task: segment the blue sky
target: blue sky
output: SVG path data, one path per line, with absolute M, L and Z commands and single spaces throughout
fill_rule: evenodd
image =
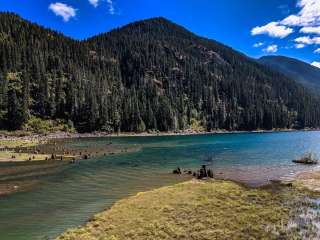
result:
M 199 35 L 214 39 L 232 47 L 252 57 L 259 57 L 265 55 L 283 55 L 297 58 L 316 65 L 320 66 L 320 0 L 188 0 L 22 0 L 0 0 L 0 11 L 8 11 L 17 13 L 24 18 L 58 31 L 77 39 L 84 39 L 99 33 L 104 32 L 137 20 L 160 16 L 165 17 L 185 27 Z

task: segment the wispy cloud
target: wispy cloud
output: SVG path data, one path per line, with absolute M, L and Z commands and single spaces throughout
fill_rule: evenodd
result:
M 306 45 L 302 43 L 297 43 L 299 44 L 295 44 L 295 48 L 297 49 L 301 49 L 306 47 Z
M 274 44 L 273 45 L 269 45 L 267 48 L 263 49 L 264 52 L 269 53 L 276 53 L 278 50 L 278 46 Z
M 108 8 L 109 14 L 114 15 L 115 13 L 114 3 L 113 0 L 107 0 L 108 6 Z
M 114 3 L 114 0 L 88 0 L 90 4 L 94 6 L 95 8 L 98 7 L 99 3 L 103 1 L 106 2 L 106 3 L 108 7 L 108 12 L 111 16 L 112 15 L 116 14 Z
M 256 43 L 252 46 L 255 48 L 257 48 L 262 46 L 265 44 L 263 42 L 260 42 Z
M 294 32 L 293 29 L 279 24 L 278 22 L 272 22 L 268 24 L 263 26 L 258 26 L 252 29 L 251 32 L 251 33 L 253 36 L 262 34 L 266 34 L 270 36 L 270 37 L 279 38 L 284 38 L 290 34 Z
M 89 3 L 95 7 L 97 7 L 99 3 L 99 0 L 89 0 Z
M 285 15 L 289 14 L 290 12 L 289 6 L 287 4 L 283 4 L 283 5 L 278 6 L 278 9 L 280 9 L 282 14 Z
M 313 52 L 319 54 L 320 54 L 320 48 L 318 48 Z
M 320 68 L 320 62 L 315 61 L 311 63 L 311 65 L 316 67 Z
M 58 2 L 56 3 L 52 3 L 49 5 L 49 9 L 55 13 L 55 15 L 60 16 L 63 18 L 63 21 L 67 22 L 72 18 L 76 16 L 76 12 L 77 10 L 71 6 L 69 6 L 63 3 Z

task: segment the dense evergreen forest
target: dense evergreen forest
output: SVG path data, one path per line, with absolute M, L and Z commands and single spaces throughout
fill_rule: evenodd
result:
M 19 129 L 33 116 L 45 119 L 62 119 L 75 126 L 78 131 L 92 131 L 96 130 L 113 131 L 177 130 L 189 128 L 192 123 L 198 123 L 207 130 L 221 129 L 238 130 L 320 127 L 320 100 L 301 85 L 239 53 L 228 47 L 209 39 L 202 38 L 163 18 L 156 18 L 138 22 L 83 41 L 74 40 L 56 32 L 26 21 L 14 14 L 0 13 L 0 128 L 11 130 Z

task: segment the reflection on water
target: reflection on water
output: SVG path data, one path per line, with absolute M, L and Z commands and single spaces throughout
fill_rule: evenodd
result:
M 18 193 L 0 198 L 0 233 L 1 239 L 43 239 L 47 236 L 51 238 L 62 232 L 67 228 L 74 227 L 84 223 L 93 214 L 111 206 L 116 201 L 133 193 L 178 182 L 185 179 L 168 173 L 178 166 L 184 169 L 196 169 L 203 164 L 209 164 L 213 169 L 217 177 L 238 180 L 254 185 L 264 184 L 269 180 L 291 175 L 308 167 L 294 164 L 290 161 L 309 151 L 320 153 L 319 141 L 320 137 L 320 132 L 293 132 L 291 133 L 240 134 L 229 134 L 190 136 L 110 138 L 86 139 L 66 142 L 71 146 L 85 149 L 93 146 L 100 149 L 111 144 L 115 148 L 129 147 L 142 150 L 133 152 L 95 158 L 75 164 L 66 164 L 59 166 L 22 166 L 20 174 L 15 174 L 10 166 L 0 166 L 0 181 L 9 178 L 20 177 L 27 181 L 31 180 L 41 182 L 36 188 L 31 191 Z

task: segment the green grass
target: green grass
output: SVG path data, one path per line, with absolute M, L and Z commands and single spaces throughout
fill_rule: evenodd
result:
M 276 192 L 266 189 L 249 189 L 232 182 L 224 181 L 210 181 L 206 182 L 193 180 L 188 182 L 158 189 L 144 193 L 140 193 L 135 196 L 119 201 L 109 210 L 95 216 L 91 220 L 86 226 L 70 230 L 56 239 L 61 240 L 124 240 L 137 239 L 142 240 L 157 239 L 161 240 L 168 239 L 189 239 L 202 240 L 223 239 L 227 240 L 270 239 L 288 239 L 281 238 L 291 212 L 286 203 L 293 195 L 288 194 L 288 190 Z

